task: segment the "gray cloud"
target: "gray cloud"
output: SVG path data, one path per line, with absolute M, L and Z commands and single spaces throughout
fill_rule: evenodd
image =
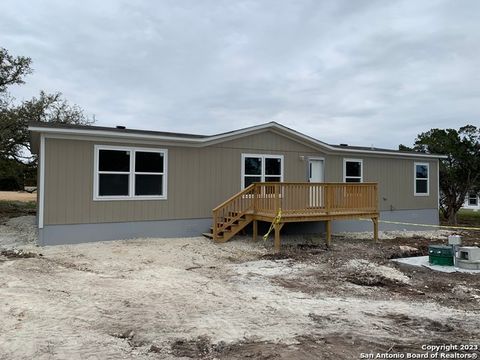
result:
M 13 93 L 20 99 L 31 97 L 41 89 L 63 92 L 70 101 L 77 103 L 97 118 L 100 125 L 124 124 L 128 127 L 187 132 L 215 133 L 274 120 L 327 142 L 395 147 L 400 143 L 411 144 L 418 133 L 434 127 L 457 127 L 467 123 L 480 124 L 480 98 L 480 25 L 476 17 L 480 10 L 480 2 L 475 0 L 414 2 L 410 1 L 249 1 L 84 1 L 80 2 L 5 0 L 0 5 L 0 45 L 14 53 L 33 57 L 35 73 Z

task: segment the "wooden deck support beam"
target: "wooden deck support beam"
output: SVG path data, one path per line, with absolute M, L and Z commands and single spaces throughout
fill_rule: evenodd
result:
M 258 222 L 257 220 L 253 220 L 253 240 L 254 242 L 257 241 L 258 233 Z
M 327 220 L 326 223 L 326 243 L 327 247 L 330 247 L 331 241 L 331 220 Z
M 276 224 L 274 227 L 275 236 L 274 243 L 275 252 L 279 252 L 281 248 L 280 230 L 279 224 Z
M 275 234 L 274 245 L 275 252 L 279 252 L 281 249 L 281 243 L 280 232 L 284 224 L 285 223 L 279 223 L 274 225 L 274 230 Z
M 372 217 L 373 227 L 374 225 L 373 233 L 374 241 L 377 242 L 378 240 L 378 234 L 379 228 L 378 223 L 378 219 L 379 218 L 375 217 L 373 219 Z

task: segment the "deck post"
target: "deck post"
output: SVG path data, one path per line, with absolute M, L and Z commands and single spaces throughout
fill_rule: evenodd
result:
M 253 220 L 253 240 L 254 242 L 257 241 L 258 231 L 258 224 L 257 220 Z
M 374 235 L 373 233 L 374 241 L 377 242 L 378 240 L 378 229 L 379 231 L 378 223 L 378 219 L 379 218 L 375 217 L 373 218 L 372 218 L 374 229 Z
M 326 243 L 327 247 L 330 247 L 331 241 L 331 220 L 327 220 L 326 223 Z
M 213 218 L 212 235 L 213 241 L 216 242 L 217 240 L 217 216 L 215 210 L 213 213 Z
M 274 186 L 275 196 L 275 214 L 278 214 L 278 212 L 280 208 L 280 186 L 279 184 L 275 184 Z
M 280 231 L 282 226 L 279 224 L 275 224 L 274 227 L 275 234 L 274 245 L 275 252 L 279 252 L 281 248 Z

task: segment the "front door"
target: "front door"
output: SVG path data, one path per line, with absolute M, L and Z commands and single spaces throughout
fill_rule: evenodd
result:
M 324 182 L 324 160 L 320 159 L 309 159 L 309 182 L 318 183 Z M 309 203 L 310 207 L 323 207 L 323 198 L 322 194 L 323 186 L 314 186 L 310 188 L 309 195 Z

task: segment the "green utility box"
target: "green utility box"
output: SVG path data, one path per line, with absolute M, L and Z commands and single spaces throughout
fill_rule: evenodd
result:
M 454 265 L 453 250 L 451 246 L 437 245 L 429 245 L 429 263 L 433 265 L 452 266 Z

